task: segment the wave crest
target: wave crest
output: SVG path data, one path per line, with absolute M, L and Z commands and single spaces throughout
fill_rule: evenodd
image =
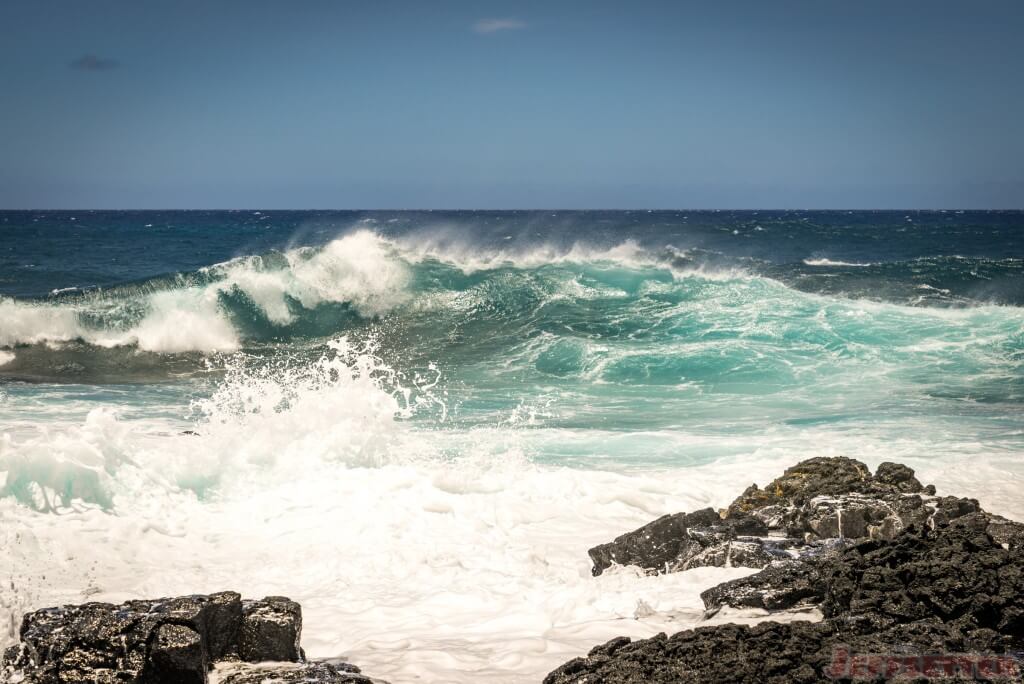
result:
M 386 241 L 365 229 L 342 237 L 318 249 L 300 248 L 277 255 L 243 257 L 207 268 L 189 276 L 154 280 L 135 287 L 125 287 L 39 302 L 0 299 L 0 347 L 39 343 L 56 344 L 77 340 L 102 347 L 133 345 L 144 351 L 176 353 L 185 351 L 226 352 L 238 350 L 252 321 L 262 319 L 271 326 L 283 327 L 295 322 L 298 311 L 312 310 L 324 304 L 342 305 L 367 318 L 385 313 L 408 299 L 409 267 Z
M 1020 277 L 1024 265 L 1018 260 L 989 261 L 939 257 L 905 262 L 864 263 L 811 257 L 791 264 L 774 264 L 697 248 L 650 247 L 633 238 L 609 244 L 526 242 L 509 235 L 508 244 L 477 244 L 466 232 L 433 230 L 389 237 L 362 227 L 317 247 L 302 247 L 237 258 L 193 272 L 105 290 L 62 293 L 43 300 L 0 299 L 0 350 L 23 345 L 46 345 L 64 350 L 77 340 L 98 348 L 122 347 L 153 353 L 228 352 L 297 340 L 324 340 L 347 333 L 369 320 L 390 315 L 400 328 L 404 319 L 430 313 L 438 316 L 430 337 L 484 321 L 498 321 L 515 328 L 528 315 L 553 316 L 560 301 L 560 318 L 585 316 L 584 327 L 600 327 L 605 316 L 634 321 L 638 331 L 659 321 L 645 321 L 655 304 L 706 297 L 712 282 L 730 288 L 734 298 L 743 300 L 758 283 L 788 288 L 785 297 L 807 294 L 926 307 L 958 307 L 1024 301 Z M 3 373 L 33 376 L 40 354 L 19 353 L 14 361 L 5 350 Z M 543 320 L 540 331 L 560 322 Z

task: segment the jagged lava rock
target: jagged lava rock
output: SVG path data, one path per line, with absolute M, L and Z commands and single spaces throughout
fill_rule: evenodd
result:
M 1024 647 L 1024 525 L 983 511 L 975 499 L 935 495 L 934 486 L 922 486 L 908 467 L 885 462 L 873 476 L 864 464 L 849 458 L 819 458 L 797 464 L 763 490 L 752 485 L 724 513 L 724 522 L 758 520 L 776 537 L 760 538 L 762 548 L 789 552 L 789 560 L 773 561 L 756 574 L 719 585 L 701 594 L 709 614 L 725 606 L 776 611 L 817 605 L 824 618 L 822 622 L 762 623 L 755 626 L 720 625 L 637 641 L 621 637 L 593 649 L 586 657 L 570 661 L 547 676 L 546 684 L 601 684 L 701 682 L 790 682 L 851 681 L 849 662 L 836 660 L 837 653 L 890 654 L 911 659 L 954 654 L 1011 654 L 998 662 L 1011 668 L 1000 677 L 1018 676 L 1016 656 Z M 664 557 L 678 559 L 691 539 L 709 534 L 699 526 L 675 524 L 675 539 L 668 525 L 660 530 L 656 546 Z M 642 528 L 617 539 L 611 561 L 642 564 L 651 540 Z M 940 672 L 927 681 L 956 681 Z M 665 570 L 684 569 L 685 563 L 668 563 Z M 706 530 L 723 524 L 708 519 Z
M 594 575 L 600 575 L 613 564 L 636 566 L 651 574 L 680 571 L 702 566 L 729 566 L 761 568 L 776 560 L 815 551 L 818 543 L 830 540 L 891 539 L 908 527 L 935 526 L 981 510 L 976 500 L 954 497 L 936 497 L 934 487 L 921 485 L 909 467 L 894 463 L 881 463 L 874 476 L 865 464 L 850 458 L 811 458 L 790 468 L 762 490 L 755 483 L 720 514 L 709 508 L 693 512 L 666 515 L 642 527 L 590 549 Z M 1024 526 L 1000 519 L 993 531 L 1015 544 L 1024 539 Z
M 873 476 L 870 470 L 864 463 L 848 457 L 816 457 L 801 462 L 787 469 L 782 476 L 776 479 L 762 490 L 755 484 L 750 486 L 728 507 L 726 517 L 731 517 L 769 506 L 779 506 L 788 507 L 801 506 L 816 497 L 831 497 L 847 494 L 881 495 L 897 493 L 915 493 L 925 491 L 908 467 L 897 464 L 883 463 L 879 468 L 882 477 Z
M 668 637 L 664 634 L 638 641 L 620 637 L 595 648 L 585 657 L 567 662 L 544 678 L 544 684 L 705 684 L 723 682 L 734 684 L 816 684 L 823 682 L 881 681 L 885 679 L 851 672 L 847 654 L 941 654 L 970 652 L 972 646 L 957 631 L 937 620 L 895 626 L 875 634 L 838 635 L 826 623 L 793 622 L 784 624 L 768 622 L 751 626 L 730 624 L 684 631 Z M 932 675 L 926 679 L 903 677 L 896 681 L 933 682 L 964 682 L 963 678 Z M 893 651 L 896 644 L 904 650 Z M 1015 681 L 1004 677 L 997 681 Z
M 857 623 L 862 631 L 876 630 L 898 623 L 935 618 L 954 625 L 967 635 L 980 634 L 975 640 L 986 639 L 989 647 L 1018 648 L 1024 644 L 1024 551 L 1019 547 L 1006 549 L 987 532 L 989 522 L 985 514 L 973 513 L 935 529 L 911 530 L 890 541 L 867 541 L 852 547 L 837 558 L 820 562 L 821 577 L 828 589 L 820 608 L 827 619 L 842 620 L 846 626 Z
M 284 597 L 269 597 L 260 601 L 243 601 L 235 591 L 208 595 L 197 595 L 155 600 L 132 600 L 120 605 L 97 602 L 38 610 L 24 615 L 20 630 L 21 644 L 6 651 L 2 665 L 7 678 L 17 677 L 26 682 L 41 684 L 128 682 L 149 683 L 205 684 L 208 670 L 219 660 L 238 658 L 250 661 L 298 661 L 304 657 L 299 644 L 301 632 L 301 607 Z
M 199 633 L 183 625 L 168 623 L 164 623 L 157 628 L 155 638 L 151 646 L 144 680 L 164 684 L 204 684 L 209 663 Z
M 725 518 L 753 516 L 763 521 L 770 530 L 783 532 L 789 536 L 807 541 L 830 538 L 890 538 L 907 527 L 924 523 L 935 514 L 934 506 L 927 505 L 924 497 L 933 497 L 935 487 L 921 485 L 910 468 L 904 465 L 886 462 L 881 464 L 873 476 L 865 463 L 846 457 L 807 459 L 790 468 L 762 490 L 756 484 L 751 486 L 726 509 Z M 937 522 L 945 522 L 955 516 L 940 517 Z
M 22 647 L 4 663 L 11 668 L 30 672 L 34 680 L 42 682 L 108 681 L 165 681 L 157 674 L 167 668 L 186 681 L 185 672 L 204 672 L 212 658 L 210 645 L 219 641 L 209 633 L 210 625 L 218 625 L 224 614 L 240 614 L 240 597 L 231 591 L 212 596 L 195 596 L 153 601 L 131 601 L 118 606 L 104 603 L 94 603 L 45 609 L 26 614 L 23 618 L 20 633 Z M 175 630 L 161 630 L 164 625 L 175 626 Z
M 825 586 L 817 563 L 793 559 L 773 563 L 754 575 L 722 583 L 701 593 L 701 597 L 709 614 L 716 612 L 723 606 L 738 608 L 756 608 L 771 611 L 786 610 L 803 606 L 815 605 L 824 600 Z
M 248 662 L 273 661 L 284 661 L 293 662 L 302 659 L 304 655 L 300 647 L 302 621 L 300 605 L 285 597 L 265 597 L 262 601 L 244 601 L 242 608 L 242 620 L 238 642 L 238 652 L 241 659 Z
M 362 675 L 359 668 L 348 663 L 326 662 L 317 662 L 292 665 L 277 665 L 269 667 L 248 665 L 242 666 L 234 666 L 219 679 L 219 684 L 372 684 L 373 680 Z
M 917 479 L 913 470 L 906 465 L 889 462 L 883 462 L 878 467 L 874 476 L 875 481 L 880 484 L 889 485 L 904 493 L 914 493 L 921 492 L 926 489 Z
M 907 529 L 894 540 L 868 540 L 833 555 L 819 557 L 812 563 L 798 561 L 771 566 L 760 573 L 762 582 L 780 593 L 779 607 L 795 606 L 794 595 L 817 596 L 825 618 L 824 622 L 762 623 L 752 627 L 722 624 L 634 642 L 620 637 L 558 668 L 545 679 L 545 684 L 625 684 L 685 682 L 817 682 L 830 680 L 837 653 L 844 649 L 863 654 L 1013 653 L 1024 647 L 1024 553 L 1018 548 L 1005 548 L 987 533 L 988 519 L 982 514 L 971 514 L 935 529 Z M 745 578 L 704 593 L 728 592 Z M 755 606 L 761 595 L 755 597 L 747 606 Z
M 593 562 L 593 575 L 600 575 L 613 564 L 638 566 L 651 574 L 674 571 L 711 564 L 710 559 L 717 558 L 723 562 L 734 555 L 729 552 L 732 541 L 767 533 L 767 528 L 757 519 L 747 516 L 739 516 L 727 521 L 710 507 L 695 512 L 666 515 L 636 530 L 617 537 L 614 541 L 591 548 L 588 552 Z M 761 567 L 770 560 L 770 554 L 741 547 L 735 553 L 735 564 L 758 563 L 747 567 Z

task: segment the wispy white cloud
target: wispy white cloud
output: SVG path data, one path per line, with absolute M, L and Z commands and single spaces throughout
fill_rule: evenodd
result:
M 74 69 L 86 71 L 106 71 L 116 68 L 120 65 L 116 60 L 99 57 L 93 54 L 86 54 L 71 62 L 69 66 Z
M 518 30 L 527 28 L 527 23 L 521 20 L 512 18 L 490 18 L 478 20 L 472 27 L 472 30 L 479 34 L 489 34 L 501 31 L 510 30 Z

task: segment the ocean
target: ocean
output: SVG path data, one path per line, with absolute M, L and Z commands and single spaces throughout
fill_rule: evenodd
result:
M 369 212 L 251 211 L 0 211 L 0 638 L 0 650 L 14 641 L 22 611 L 62 603 L 236 590 L 247 596 L 287 595 L 304 605 L 304 646 L 311 656 L 342 657 L 391 682 L 537 682 L 552 668 L 613 636 L 679 631 L 702 621 L 700 591 L 750 569 L 709 567 L 651 578 L 625 567 L 592 578 L 587 549 L 667 513 L 726 505 L 753 481 L 762 484 L 809 456 L 847 455 L 874 466 L 883 461 L 905 462 L 944 493 L 975 497 L 990 512 L 1024 518 L 1024 213 L 953 211 L 468 211 Z M 715 620 L 754 620 L 759 615 L 734 613 Z

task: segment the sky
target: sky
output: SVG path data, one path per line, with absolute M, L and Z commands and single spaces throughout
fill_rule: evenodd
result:
M 1024 190 L 1024 2 L 1017 0 L 766 0 L 572 2 L 333 0 L 1 0 L 0 5 L 0 208 L 1023 208 Z

